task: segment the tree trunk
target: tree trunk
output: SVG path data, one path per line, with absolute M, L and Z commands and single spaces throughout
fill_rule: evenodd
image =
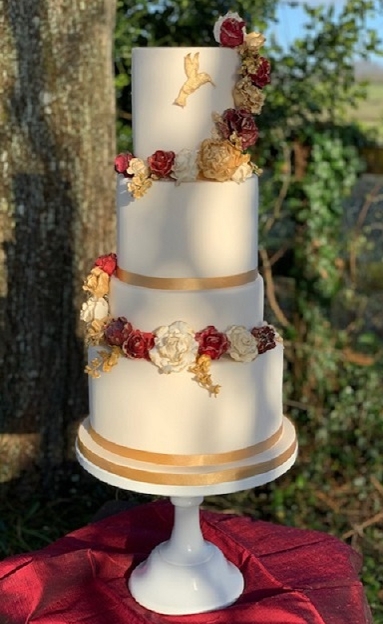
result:
M 87 413 L 87 383 L 84 373 L 84 350 L 79 315 L 82 298 L 82 282 L 97 255 L 113 251 L 115 238 L 113 157 L 115 150 L 115 106 L 112 49 L 115 9 L 115 0 L 0 0 L 0 360 L 0 482 L 15 477 L 33 464 L 50 484 L 57 468 L 67 456 L 67 433 Z

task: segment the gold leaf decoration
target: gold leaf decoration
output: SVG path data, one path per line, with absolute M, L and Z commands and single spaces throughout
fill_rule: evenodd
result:
M 212 379 L 210 373 L 211 358 L 207 355 L 202 355 L 197 358 L 196 363 L 194 366 L 189 367 L 189 371 L 195 375 L 194 380 L 202 387 L 208 390 L 210 394 L 216 397 L 219 394 L 221 387 L 220 385 L 216 385 L 212 383 Z
M 90 376 L 94 378 L 99 378 L 102 370 L 102 372 L 109 372 L 116 365 L 118 360 L 121 355 L 121 350 L 117 347 L 112 347 L 112 350 L 106 350 L 98 351 L 98 357 L 91 360 L 84 370 Z

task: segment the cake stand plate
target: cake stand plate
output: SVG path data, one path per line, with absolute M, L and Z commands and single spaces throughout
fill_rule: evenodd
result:
M 275 444 L 267 450 L 242 460 L 216 466 L 167 466 L 142 462 L 118 455 L 102 447 L 91 437 L 88 418 L 80 425 L 76 446 L 77 459 L 84 469 L 100 480 L 119 488 L 147 494 L 170 496 L 201 496 L 231 493 L 260 486 L 276 479 L 287 471 L 294 463 L 297 453 L 297 441 L 294 426 L 287 418 L 283 416 L 283 427 L 281 436 Z

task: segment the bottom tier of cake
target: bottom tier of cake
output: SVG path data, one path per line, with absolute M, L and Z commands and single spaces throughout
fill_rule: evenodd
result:
M 90 473 L 97 478 L 116 487 L 143 493 L 171 496 L 181 495 L 192 496 L 201 496 L 234 492 L 259 486 L 276 479 L 289 469 L 294 463 L 297 453 L 297 441 L 294 426 L 287 418 L 283 416 L 280 434 L 273 445 L 266 449 L 256 450 L 252 456 L 232 461 L 227 457 L 224 463 L 198 465 L 196 457 L 192 465 L 167 465 L 136 460 L 117 452 L 117 447 L 112 451 L 99 444 L 92 432 L 89 417 L 82 423 L 79 429 L 76 447 L 77 457 L 81 465 Z
M 193 379 L 193 374 L 187 371 L 162 375 L 153 364 L 144 360 L 135 360 L 121 357 L 109 372 L 101 372 L 99 378 L 91 378 L 89 383 L 90 415 L 92 429 L 98 437 L 97 441 L 108 450 L 122 452 L 131 458 L 152 463 L 169 463 L 174 455 L 214 456 L 212 462 L 216 464 L 216 455 L 225 455 L 218 462 L 222 463 L 236 452 L 236 459 L 248 457 L 273 445 L 280 436 L 283 410 L 282 393 L 283 361 L 283 344 L 277 343 L 276 347 L 247 363 L 239 362 L 229 359 L 212 362 L 211 371 L 213 382 L 222 385 L 217 397 L 213 396 Z M 96 357 L 98 349 L 93 346 L 89 351 L 89 361 Z M 200 460 L 209 464 L 209 458 Z

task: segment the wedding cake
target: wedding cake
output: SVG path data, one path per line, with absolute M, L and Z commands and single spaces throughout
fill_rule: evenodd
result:
M 210 48 L 134 48 L 132 58 L 132 108 L 134 153 L 119 154 L 115 161 L 117 175 L 117 252 L 99 257 L 83 285 L 88 297 L 80 313 L 87 326 L 90 414 L 78 431 L 78 456 L 84 466 L 111 483 L 127 480 L 132 489 L 156 493 L 180 487 L 211 487 L 213 491 L 234 491 L 274 479 L 293 464 L 297 449 L 294 427 L 282 412 L 283 342 L 275 329 L 263 320 L 264 295 L 263 280 L 258 271 L 258 167 L 251 162 L 249 150 L 259 138 L 255 118 L 261 113 L 265 97 L 263 88 L 270 82 L 270 65 L 260 52 L 264 39 L 259 33 L 246 34 L 245 24 L 236 13 L 229 13 L 215 23 L 214 34 L 219 46 Z

